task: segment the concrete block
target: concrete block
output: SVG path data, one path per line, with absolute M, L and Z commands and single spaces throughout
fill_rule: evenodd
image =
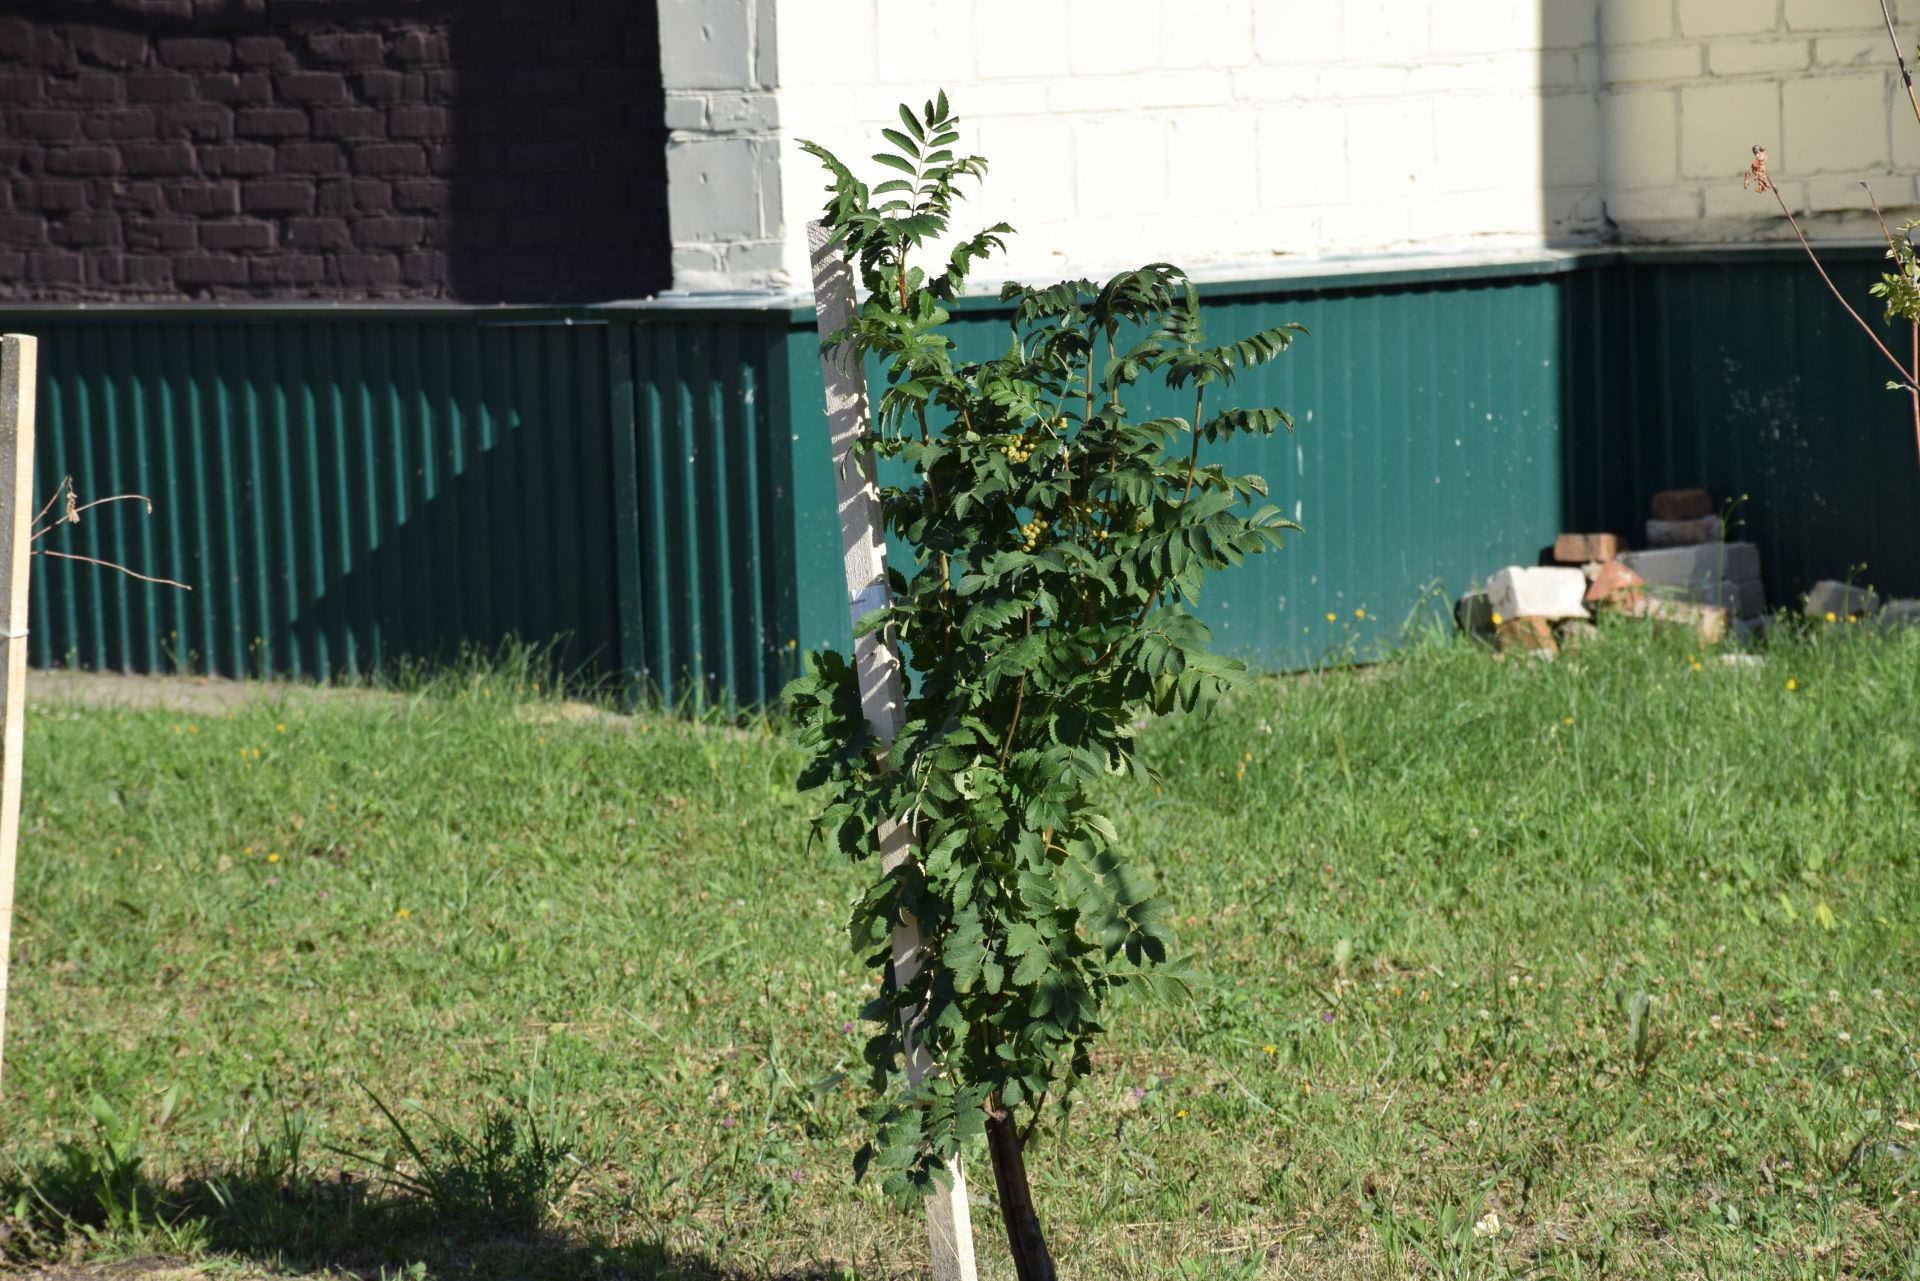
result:
M 1760 616 L 1766 612 L 1764 585 L 1758 578 L 1737 581 L 1719 581 L 1706 584 L 1700 587 L 1686 590 L 1682 598 L 1695 603 L 1712 604 L 1728 609 L 1735 618 L 1748 618 Z
M 1655 519 L 1665 521 L 1683 521 L 1697 519 L 1714 513 L 1713 501 L 1708 491 L 1698 488 L 1689 488 L 1660 491 L 1654 494 L 1650 503 L 1650 514 Z
M 1920 599 L 1896 599 L 1888 602 L 1876 617 L 1877 624 L 1884 628 L 1920 626 Z
M 1622 553 L 1617 560 L 1652 585 L 1686 588 L 1698 587 L 1713 581 L 1737 582 L 1760 577 L 1760 560 L 1757 547 L 1750 542 L 1727 542 Z
M 1648 520 L 1645 524 L 1645 541 L 1649 547 L 1656 548 L 1714 543 L 1721 541 L 1724 532 L 1720 518 L 1715 514 L 1691 520 Z
M 1506 620 L 1534 617 L 1549 619 L 1586 618 L 1588 613 L 1582 602 L 1587 586 L 1584 574 L 1576 568 L 1511 566 L 1498 572 L 1488 581 L 1487 594 L 1494 613 Z
M 1517 650 L 1551 656 L 1559 652 L 1550 620 L 1537 616 L 1509 618 L 1496 629 L 1496 647 L 1503 652 Z
M 1808 619 L 1819 620 L 1843 621 L 1850 617 L 1871 615 L 1879 612 L 1881 604 L 1879 596 L 1870 590 L 1835 580 L 1822 580 L 1814 585 L 1807 595 L 1804 614 Z
M 1460 629 L 1473 635 L 1488 636 L 1496 630 L 1492 620 L 1493 610 L 1486 591 L 1474 591 L 1463 595 L 1455 605 L 1456 622 Z
M 1863 127 L 1863 122 L 1885 119 L 1887 112 L 1887 81 L 1883 72 L 1876 70 L 1788 79 L 1782 88 L 1784 120 L 1781 154 L 1791 158 L 1791 173 L 1802 175 L 1825 172 L 1851 175 L 1885 166 L 1888 162 L 1889 135 L 1883 130 Z
M 1554 560 L 1563 564 L 1580 564 L 1611 561 L 1623 550 L 1619 536 L 1609 533 L 1586 534 L 1562 533 L 1557 536 L 1553 551 Z

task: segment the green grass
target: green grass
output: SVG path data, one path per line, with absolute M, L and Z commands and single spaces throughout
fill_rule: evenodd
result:
M 1069 1277 L 1920 1278 L 1920 809 L 1920 633 L 1880 637 L 1844 627 L 1781 640 L 1754 666 L 1622 630 L 1554 664 L 1494 660 L 1472 643 L 1429 643 L 1375 667 L 1266 682 L 1206 724 L 1156 724 L 1145 739 L 1162 787 L 1114 791 L 1120 826 L 1176 904 L 1185 958 L 1207 975 L 1190 1004 L 1126 1006 L 1066 1131 L 1045 1136 L 1033 1158 L 1036 1194 Z M 847 1180 L 859 1129 L 855 1013 L 872 981 L 844 953 L 841 925 L 857 875 L 805 841 L 810 800 L 791 791 L 795 757 L 771 731 L 656 720 L 572 719 L 509 673 L 446 680 L 407 697 L 340 696 L 205 715 L 42 708 L 30 720 L 16 952 L 0 1130 L 0 1230 L 14 1259 L 168 1254 L 230 1268 L 405 1275 L 886 1278 L 911 1275 L 925 1258 L 919 1224 Z M 985 1276 L 1005 1279 L 988 1185 L 974 1188 Z

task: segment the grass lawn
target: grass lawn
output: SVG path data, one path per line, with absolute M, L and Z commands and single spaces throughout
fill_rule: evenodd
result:
M 1115 792 L 1119 825 L 1175 902 L 1184 959 L 1205 974 L 1190 1003 L 1127 1005 L 1067 1128 L 1045 1136 L 1030 1161 L 1056 1253 L 1070 1278 L 1920 1278 L 1920 632 L 1882 637 L 1844 626 L 1777 640 L 1762 662 L 1737 664 L 1623 629 L 1552 665 L 1436 642 L 1369 669 L 1266 681 L 1206 724 L 1156 724 L 1145 746 L 1163 785 Z M 796 756 L 770 730 L 568 715 L 524 675 L 492 672 L 405 695 L 266 701 L 212 714 L 41 706 L 30 719 L 16 946 L 0 1125 L 0 1248 L 18 1263 L 166 1255 L 223 1275 L 353 1270 L 363 1275 L 905 1278 L 925 1264 L 920 1225 L 848 1179 L 859 1130 L 856 1011 L 875 978 L 850 964 L 841 928 L 857 874 L 805 839 L 811 800 L 791 790 Z M 984 1276 L 1006 1279 L 984 1161 L 974 1191 Z

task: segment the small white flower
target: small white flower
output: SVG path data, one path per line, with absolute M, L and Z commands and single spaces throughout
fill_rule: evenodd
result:
M 1476 1222 L 1473 1227 L 1473 1235 L 1477 1238 L 1489 1238 L 1497 1235 L 1501 1229 L 1500 1222 L 1496 1213 L 1490 1211 Z

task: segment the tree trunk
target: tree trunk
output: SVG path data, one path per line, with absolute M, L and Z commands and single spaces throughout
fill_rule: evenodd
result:
M 1023 1143 L 1013 1117 L 996 1099 L 987 1111 L 987 1135 L 1000 1206 L 1018 1281 L 1056 1281 L 1055 1270 L 1032 1199 L 1023 1156 Z

